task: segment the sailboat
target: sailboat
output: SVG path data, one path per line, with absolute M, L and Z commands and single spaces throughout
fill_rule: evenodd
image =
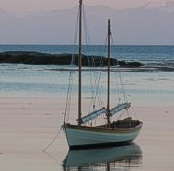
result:
M 72 124 L 64 122 L 64 128 L 68 144 L 70 149 L 89 148 L 105 146 L 125 145 L 131 143 L 138 135 L 143 125 L 143 122 L 138 120 L 134 120 L 130 117 L 123 119 L 124 120 L 111 121 L 113 116 L 119 112 L 123 110 L 127 110 L 131 107 L 131 103 L 127 102 L 118 104 L 115 106 L 111 107 L 110 99 L 110 85 L 111 77 L 110 79 L 111 65 L 111 22 L 109 18 L 108 23 L 108 56 L 107 79 L 107 105 L 99 109 L 92 112 L 85 116 L 82 116 L 82 10 L 83 0 L 79 0 L 79 42 L 78 65 L 78 115 L 77 124 Z M 97 118 L 102 115 L 105 115 L 107 120 L 107 124 L 96 126 L 87 126 L 86 124 L 93 120 Z

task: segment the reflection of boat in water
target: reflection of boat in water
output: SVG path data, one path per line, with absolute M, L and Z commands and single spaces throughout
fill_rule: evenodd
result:
M 142 157 L 142 152 L 139 146 L 135 144 L 131 144 L 131 145 L 116 147 L 109 148 L 81 150 L 70 150 L 63 163 L 64 170 L 72 170 L 87 169 L 91 168 L 96 169 L 99 167 L 106 167 L 108 171 L 111 168 L 123 167 L 124 169 L 126 168 L 137 167 L 141 165 Z

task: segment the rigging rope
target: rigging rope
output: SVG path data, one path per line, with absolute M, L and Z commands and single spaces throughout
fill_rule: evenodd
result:
M 124 84 L 122 77 L 121 70 L 119 66 L 118 68 L 118 72 L 120 81 L 121 89 L 123 96 L 124 102 L 128 102 L 125 89 Z M 112 36 L 111 35 L 112 44 L 114 44 L 114 40 Z
M 101 72 L 94 72 L 94 69 L 96 65 L 95 62 L 95 57 L 93 56 L 87 56 L 87 60 L 89 71 L 90 83 L 89 87 L 90 85 L 91 95 L 91 100 L 89 104 L 89 113 L 95 109 L 96 107 L 96 100 L 98 95 L 100 84 L 101 76 Z M 87 52 L 90 50 L 90 46 L 88 44 L 89 40 L 90 42 L 90 37 L 88 33 L 88 28 L 87 19 L 84 6 L 83 7 L 83 17 L 84 25 L 85 39 L 84 39 L 86 44 L 85 48 Z
M 65 122 L 69 120 L 69 116 L 71 107 L 72 91 L 73 77 L 73 75 L 75 71 L 74 72 L 72 68 L 72 70 L 70 69 L 71 71 L 69 73 L 68 85 L 67 89 L 66 102 L 65 107 L 64 122 L 65 125 Z M 77 30 L 78 26 L 79 16 L 79 10 L 81 9 L 78 9 L 78 14 L 76 20 L 75 28 L 74 33 L 74 43 L 72 57 L 70 65 L 73 68 L 75 65 L 75 56 L 76 48 L 75 44 L 76 46 L 78 35 L 77 37 L 78 33 L 78 28 Z
M 59 132 L 60 134 L 61 128 L 60 131 L 58 131 L 56 135 L 52 140 L 42 151 L 42 152 L 46 152 L 50 146 L 54 143 L 59 135 Z
M 118 70 L 119 77 L 121 89 L 120 95 L 122 91 L 124 103 L 128 103 L 128 99 L 126 93 L 123 80 L 122 77 L 120 66 L 119 65 Z M 129 109 L 126 109 L 126 112 L 128 116 L 130 116 Z M 112 44 L 114 44 L 114 40 L 111 34 L 111 38 Z M 124 111 L 121 115 L 120 113 L 120 118 L 124 113 Z M 121 100 L 120 98 L 119 102 Z M 118 63 L 118 60 L 117 61 Z

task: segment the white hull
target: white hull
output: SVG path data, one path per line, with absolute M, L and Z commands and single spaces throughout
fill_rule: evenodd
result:
M 82 146 L 86 146 L 103 144 L 115 144 L 113 143 L 120 145 L 123 143 L 127 143 L 132 141 L 138 136 L 140 129 L 136 129 L 129 131 L 122 131 L 118 132 L 114 131 L 106 132 L 102 130 L 100 131 L 96 131 L 88 129 L 88 130 L 79 129 L 75 129 L 70 127 L 66 127 L 68 128 L 65 128 L 67 140 L 70 147 Z

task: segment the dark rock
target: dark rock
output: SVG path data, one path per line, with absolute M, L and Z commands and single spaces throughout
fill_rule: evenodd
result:
M 0 63 L 13 63 L 22 64 L 41 65 L 69 65 L 71 64 L 78 65 L 78 55 L 76 54 L 52 54 L 36 52 L 18 51 L 7 51 L 9 52 L 4 52 L 0 53 Z M 82 65 L 84 66 L 97 67 L 102 66 L 106 66 L 108 61 L 107 57 L 93 56 L 82 55 Z M 138 67 L 143 66 L 141 63 L 137 62 L 133 62 L 117 61 L 116 59 L 112 58 L 111 59 L 111 66 L 119 65 L 122 67 Z

